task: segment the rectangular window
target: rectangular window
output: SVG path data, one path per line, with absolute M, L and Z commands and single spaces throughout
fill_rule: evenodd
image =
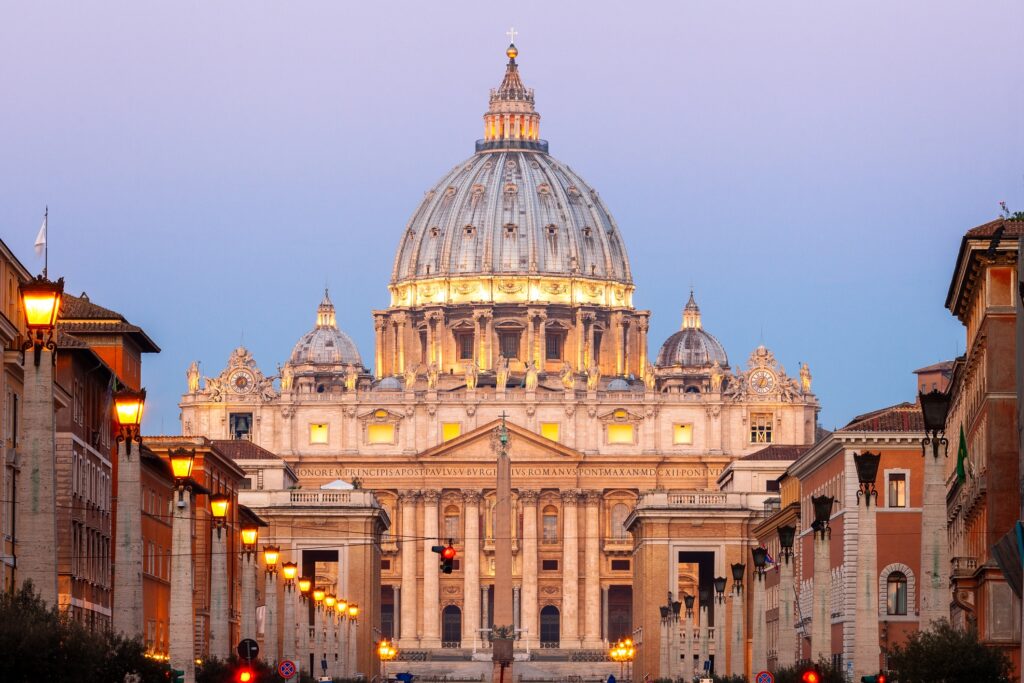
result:
M 395 426 L 391 424 L 369 424 L 367 427 L 367 442 L 370 444 L 395 444 Z
M 391 559 L 381 559 L 381 571 L 390 571 L 391 567 Z
M 452 514 L 446 514 L 444 520 L 445 538 L 450 542 L 457 542 L 460 540 L 461 518 L 456 512 Z
M 675 424 L 673 427 L 673 445 L 692 445 L 693 441 L 693 424 Z
M 548 544 L 553 544 L 558 542 L 558 517 L 556 513 L 545 513 L 543 517 L 542 538 L 542 542 Z
M 447 442 L 461 435 L 461 423 L 442 423 L 442 441 Z
M 474 333 L 461 333 L 457 335 L 457 342 L 460 360 L 474 360 Z
M 1005 583 L 992 581 L 986 584 L 988 595 L 988 616 L 989 638 L 1003 640 L 1013 640 L 1019 638 L 1021 621 L 1020 615 L 1021 603 L 1012 592 L 1011 588 Z
M 501 332 L 499 335 L 500 350 L 501 356 L 507 359 L 517 359 L 519 356 L 519 350 L 520 332 Z
M 765 488 L 766 492 L 775 493 L 780 492 L 780 481 L 775 479 L 765 481 Z
M 887 506 L 891 508 L 902 508 L 907 507 L 907 494 L 906 490 L 907 478 L 906 473 L 900 472 L 892 472 L 888 474 L 888 487 Z
M 593 339 L 592 362 L 597 365 L 600 365 L 601 355 L 602 332 L 598 331 L 594 331 L 593 335 Z
M 772 443 L 772 435 L 773 423 L 771 414 L 759 413 L 755 413 L 750 415 L 751 435 L 751 443 Z
M 564 340 L 564 335 L 560 332 L 548 331 L 545 335 L 545 346 L 546 352 L 545 356 L 546 360 L 562 360 Z
M 328 425 L 324 423 L 314 423 L 309 425 L 310 435 L 310 444 L 328 444 Z
M 230 437 L 234 439 L 248 439 L 251 430 L 252 418 L 252 413 L 230 413 L 229 418 Z
M 612 559 L 611 562 L 611 569 L 614 571 L 630 571 L 631 567 L 630 564 L 630 560 L 622 559 Z
M 546 423 L 541 423 L 540 428 L 540 433 L 542 437 L 556 442 L 560 442 L 560 423 L 554 422 L 548 422 Z
M 542 571 L 558 571 L 558 559 L 542 559 Z
M 634 428 L 632 424 L 607 424 L 607 443 L 610 445 L 623 444 L 630 445 L 634 444 Z

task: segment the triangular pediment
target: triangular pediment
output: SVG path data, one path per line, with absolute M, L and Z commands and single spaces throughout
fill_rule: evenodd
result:
M 495 429 L 500 425 L 501 420 L 494 420 L 473 430 L 418 454 L 416 458 L 425 460 L 494 461 L 497 456 L 493 446 Z M 508 451 L 512 462 L 550 461 L 569 462 L 582 461 L 583 454 L 506 420 L 506 426 L 510 437 Z

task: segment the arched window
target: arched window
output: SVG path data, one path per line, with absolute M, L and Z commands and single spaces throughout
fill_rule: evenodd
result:
M 624 525 L 624 523 L 629 512 L 628 506 L 622 503 L 617 503 L 612 507 L 610 516 L 611 532 L 611 538 L 619 540 L 626 539 L 629 535 Z
M 461 645 L 461 632 L 462 628 L 461 611 L 456 605 L 447 605 L 442 612 L 442 648 L 459 648 Z
M 556 648 L 559 646 L 560 634 L 560 616 L 558 608 L 552 605 L 548 605 L 543 607 L 540 613 L 540 643 L 542 648 Z
M 555 506 L 549 505 L 543 509 L 542 518 L 542 543 L 554 544 L 558 542 L 558 511 Z
M 907 576 L 901 572 L 895 571 L 890 573 L 887 579 L 887 613 L 890 615 L 907 615 Z
M 458 507 L 454 505 L 450 505 L 445 508 L 444 517 L 444 532 L 445 540 L 449 539 L 453 542 L 458 542 L 461 537 L 461 520 L 460 511 Z

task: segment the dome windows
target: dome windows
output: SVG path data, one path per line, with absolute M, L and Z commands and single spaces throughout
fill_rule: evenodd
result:
M 509 223 L 504 225 L 504 234 L 506 238 L 515 238 L 517 235 L 517 228 L 516 224 Z
M 464 234 L 467 238 L 472 238 L 474 235 L 476 230 L 473 225 L 466 225 L 463 230 Z

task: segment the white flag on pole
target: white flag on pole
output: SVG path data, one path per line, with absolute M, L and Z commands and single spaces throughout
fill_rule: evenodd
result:
M 47 236 L 47 232 L 48 212 L 44 215 L 44 219 L 43 221 L 35 242 L 35 252 L 37 256 L 42 255 L 45 249 Z

